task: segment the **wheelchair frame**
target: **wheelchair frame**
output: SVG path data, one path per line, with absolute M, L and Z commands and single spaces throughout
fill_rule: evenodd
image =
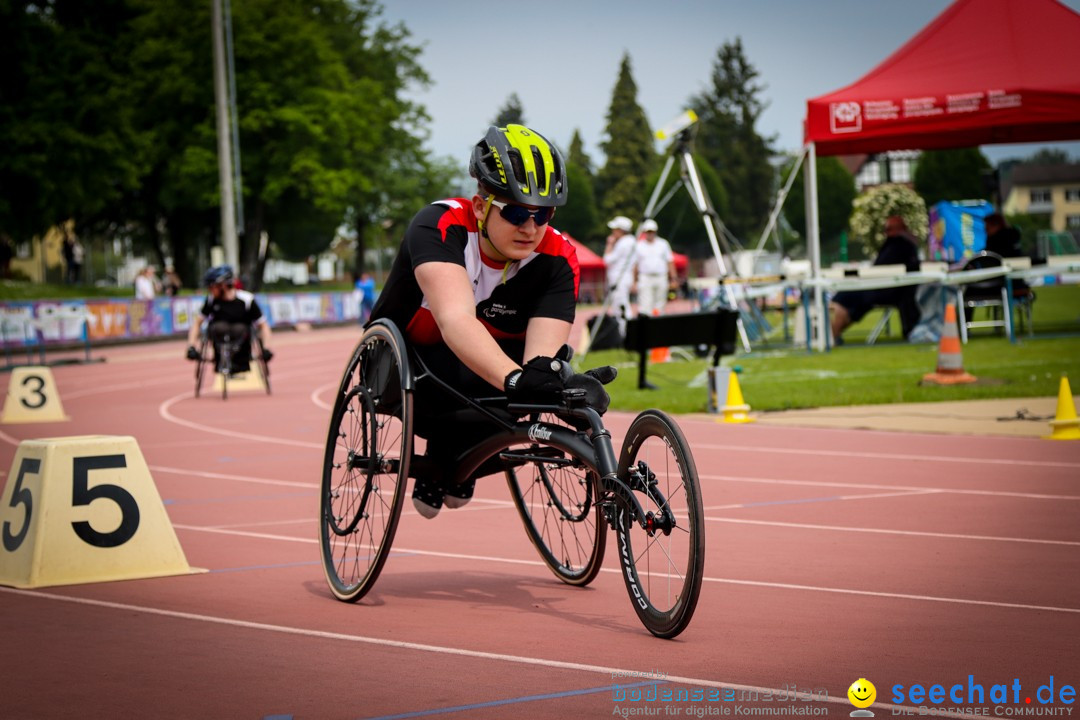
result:
M 673 638 L 689 625 L 699 596 L 704 562 L 704 519 L 696 469 L 690 449 L 676 423 L 660 410 L 644 410 L 631 424 L 618 458 L 599 413 L 585 405 L 584 390 L 565 390 L 562 405 L 510 404 L 505 397 L 470 399 L 438 378 L 415 352 L 410 352 L 395 324 L 384 318 L 369 325 L 346 367 L 331 416 L 320 493 L 320 541 L 324 570 L 331 591 L 339 600 L 356 602 L 371 589 L 387 558 L 398 524 L 413 461 L 412 396 L 417 383 L 430 381 L 493 424 L 492 435 L 459 453 L 451 482 L 460 484 L 493 460 L 504 473 L 529 537 L 550 569 L 566 584 L 587 585 L 601 569 L 607 526 L 615 532 L 622 576 L 636 613 L 647 629 L 658 637 Z M 533 483 L 524 490 L 518 472 L 535 473 Z M 664 462 L 650 466 L 651 455 L 658 446 Z M 669 567 L 653 575 L 653 565 L 666 559 Z M 675 484 L 665 475 L 663 484 L 656 473 L 677 472 Z M 569 418 L 588 430 L 569 428 Z M 507 420 L 499 411 L 527 419 Z M 686 562 L 677 566 L 673 555 Z
M 213 365 L 213 346 L 209 338 L 208 325 L 204 324 L 200 337 L 200 343 L 198 348 L 199 358 L 196 363 L 194 397 L 199 398 L 206 365 Z M 250 325 L 248 333 L 251 346 L 252 362 L 258 362 L 267 395 L 271 394 L 268 363 L 263 359 L 264 344 L 259 336 L 255 325 Z M 222 377 L 222 398 L 228 400 L 228 382 L 232 375 L 231 366 L 233 347 L 227 334 L 218 355 L 218 366 L 214 371 Z

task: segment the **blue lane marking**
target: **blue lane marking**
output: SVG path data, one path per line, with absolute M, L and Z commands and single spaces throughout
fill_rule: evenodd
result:
M 271 715 L 269 716 L 265 716 L 262 720 L 293 720 L 293 715 Z
M 316 565 L 322 565 L 321 561 L 305 561 L 301 562 L 246 566 L 225 568 L 210 569 L 208 573 L 242 572 L 246 571 L 276 569 Z M 401 553 L 391 552 L 387 557 L 412 557 L 417 554 L 403 552 Z M 366 557 L 357 559 L 369 559 Z
M 824 502 L 835 501 L 841 500 L 842 496 L 830 496 L 826 497 L 788 500 L 771 501 L 767 501 L 744 504 L 737 506 L 743 508 L 775 505 L 792 504 L 798 504 Z
M 665 684 L 652 680 L 638 683 L 623 685 L 611 685 L 593 688 L 519 697 L 472 704 L 418 711 L 407 713 L 369 718 L 366 720 L 398 720 L 464 711 L 544 700 L 556 699 L 614 691 L 617 687 L 622 689 Z

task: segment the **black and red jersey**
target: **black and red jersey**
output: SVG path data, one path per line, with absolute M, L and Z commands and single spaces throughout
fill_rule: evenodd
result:
M 372 311 L 371 319 L 391 318 L 410 342 L 426 345 L 442 342 L 442 337 L 414 275 L 414 268 L 426 262 L 450 262 L 463 267 L 473 285 L 477 316 L 495 339 L 523 339 L 530 319 L 534 317 L 549 317 L 573 323 L 579 286 L 579 268 L 575 249 L 562 234 L 549 226 L 535 251 L 525 259 L 506 265 L 487 258 L 481 251 L 477 222 L 469 200 L 460 197 L 438 201 L 425 207 L 412 219 L 384 287 Z

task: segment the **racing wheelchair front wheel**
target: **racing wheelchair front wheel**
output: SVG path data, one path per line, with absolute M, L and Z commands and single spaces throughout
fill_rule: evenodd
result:
M 596 502 L 598 485 L 596 474 L 577 459 L 555 448 L 535 444 L 508 450 L 504 455 L 521 458 L 506 469 L 506 476 L 513 501 L 523 521 L 527 534 L 545 563 L 560 580 L 573 586 L 585 586 L 595 578 L 601 567 L 605 550 L 606 530 L 600 508 Z M 561 422 L 552 415 L 545 415 L 538 420 L 555 425 Z
M 398 330 L 391 323 L 375 322 L 365 331 L 348 363 L 334 402 L 324 458 L 320 497 L 320 543 L 324 570 L 331 592 L 342 601 L 356 601 L 365 595 L 375 582 L 390 551 L 402 508 L 413 445 L 411 378 L 404 343 Z
M 644 518 L 632 517 L 637 511 L 621 503 L 617 506 L 615 527 L 623 578 L 636 612 L 647 629 L 657 637 L 672 638 L 682 632 L 690 622 L 698 600 L 702 580 L 704 557 L 704 526 L 702 502 L 695 463 L 684 436 L 671 418 L 658 410 L 647 410 L 637 416 L 628 430 L 619 457 L 618 476 L 630 489 L 644 513 Z

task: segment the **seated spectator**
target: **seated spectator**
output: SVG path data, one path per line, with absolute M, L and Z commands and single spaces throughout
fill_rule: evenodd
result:
M 1021 240 L 1020 233 L 1014 228 L 1008 225 L 1000 213 L 992 213 L 985 218 L 986 241 L 985 250 L 995 253 L 1003 258 L 1021 257 L 1023 253 L 1021 247 Z
M 867 312 L 875 306 L 894 306 L 899 310 L 904 337 L 907 338 L 919 320 L 920 313 L 916 298 L 916 286 L 857 291 L 846 291 L 837 293 L 830 304 L 832 335 L 836 344 L 842 344 L 842 333 L 847 327 L 863 318 Z M 886 239 L 873 263 L 875 265 L 904 264 L 908 272 L 917 272 L 920 265 L 917 242 L 908 229 L 904 220 L 899 216 L 891 216 L 887 219 L 885 229 Z

